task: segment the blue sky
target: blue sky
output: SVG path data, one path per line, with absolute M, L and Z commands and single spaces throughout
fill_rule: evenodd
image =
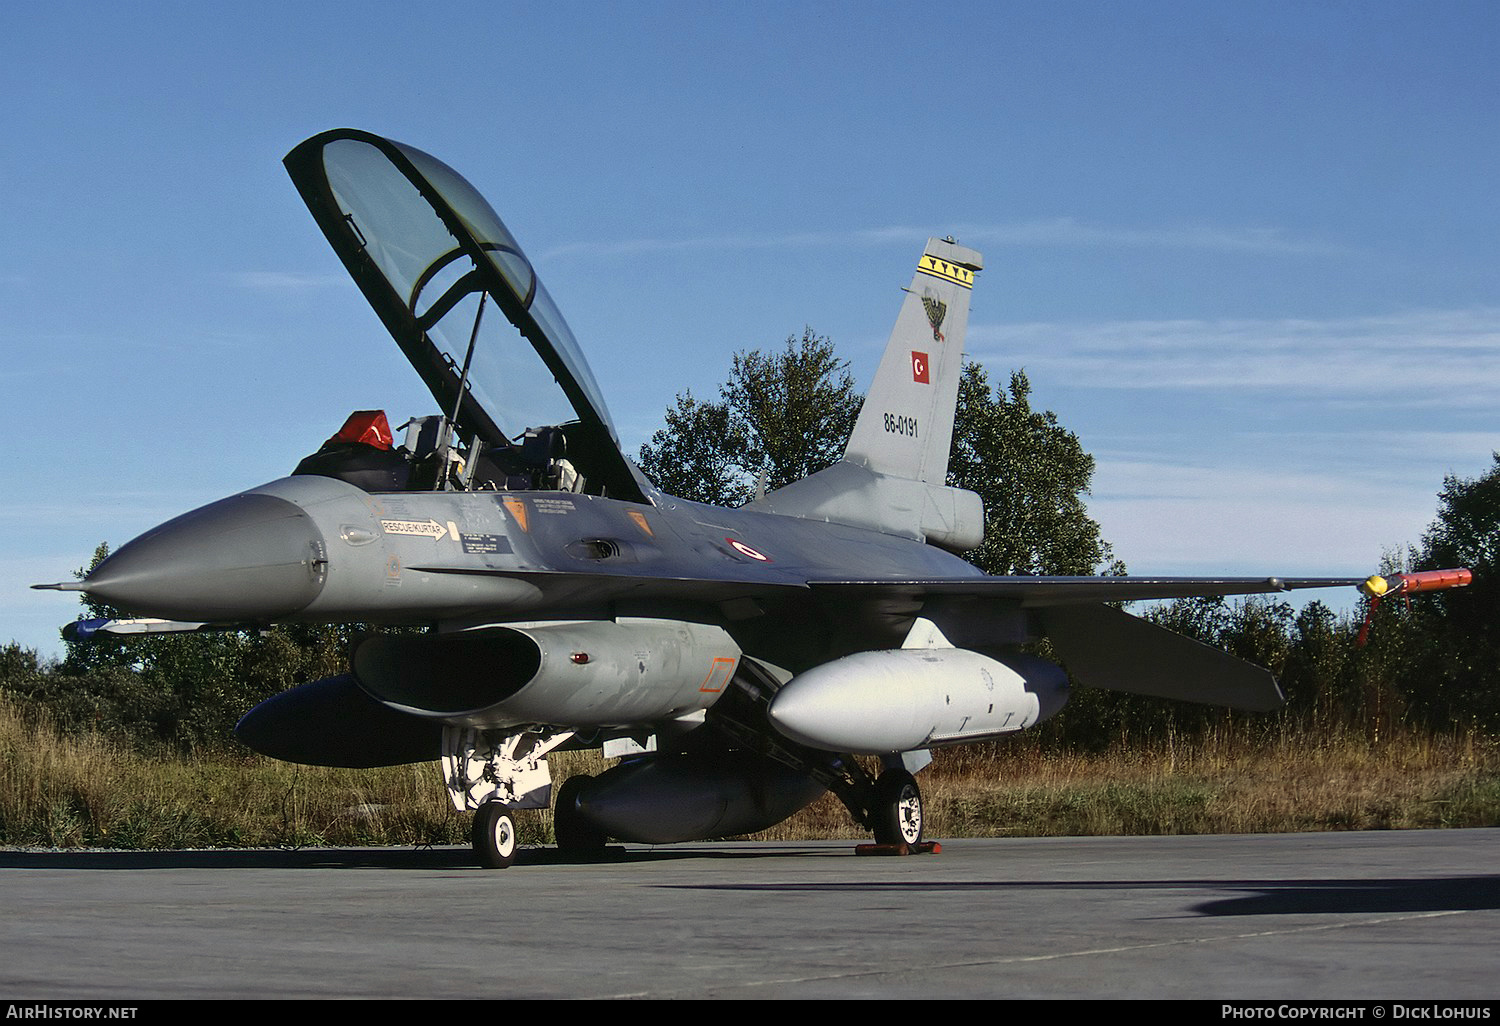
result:
M 871 375 L 925 237 L 950 234 L 985 253 L 967 346 L 999 382 L 1024 366 L 1037 404 L 1054 410 L 1099 462 L 1089 508 L 1133 573 L 1363 574 L 1430 524 L 1444 475 L 1483 473 L 1500 443 L 1500 205 L 1494 183 L 1500 164 L 1500 7 L 1488 2 L 1306 3 L 573 3 L 52 4 L 10 10 L 0 42 L 0 303 L 11 466 L 0 500 L 0 635 L 52 654 L 77 601 L 25 586 L 67 578 L 101 540 L 116 546 L 172 515 L 287 472 L 357 408 L 383 405 L 396 423 L 432 404 L 322 240 L 279 164 L 292 145 L 324 128 L 360 127 L 421 147 L 453 165 L 485 193 L 528 250 L 589 356 L 629 448 L 648 438 L 678 390 L 712 395 L 736 350 L 775 345 L 809 325 L 834 339 L 862 385 Z

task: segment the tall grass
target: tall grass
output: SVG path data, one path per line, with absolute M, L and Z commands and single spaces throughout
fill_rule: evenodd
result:
M 1500 743 L 1476 732 L 1441 737 L 1414 733 L 1372 739 L 1361 734 L 1288 730 L 1257 737 L 1226 729 L 1189 741 L 1173 738 L 1093 755 L 1053 750 L 1033 738 L 942 751 L 922 779 L 931 837 L 1245 832 L 1500 825 Z M 172 848 L 466 843 L 470 818 L 453 810 L 434 764 L 364 770 L 300 767 L 255 757 L 151 758 L 94 736 L 59 735 L 43 715 L 0 700 L 0 844 L 64 847 Z M 760 838 L 865 838 L 838 801 L 829 795 Z M 554 778 L 606 768 L 597 753 L 561 753 L 553 757 Z M 540 844 L 552 840 L 550 812 L 522 814 L 523 841 Z
M 431 765 L 359 770 L 301 767 L 259 758 L 150 758 L 97 736 L 59 735 L 42 715 L 0 702 L 0 842 L 11 845 L 82 846 L 141 848 L 453 843 L 467 839 L 467 820 L 454 812 Z
M 1335 729 L 1313 731 L 1291 727 L 1259 737 L 1224 728 L 1187 741 L 1172 737 L 1135 746 L 1122 742 L 1105 752 L 1087 754 L 1049 749 L 1031 738 L 941 751 L 921 778 L 930 837 L 1293 832 L 1297 831 L 1487 826 L 1500 825 L 1500 742 L 1476 732 L 1435 736 L 1412 731 L 1373 739 L 1362 733 Z M 763 836 L 862 836 L 838 803 L 826 798 Z

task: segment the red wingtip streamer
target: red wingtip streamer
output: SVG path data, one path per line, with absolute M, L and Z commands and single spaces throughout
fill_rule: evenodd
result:
M 1393 575 L 1394 583 L 1391 594 L 1410 594 L 1468 586 L 1472 580 L 1472 572 L 1464 568 L 1456 568 L 1408 573 Z

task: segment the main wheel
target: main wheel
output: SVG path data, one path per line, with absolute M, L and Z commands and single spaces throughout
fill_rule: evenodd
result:
M 495 801 L 488 801 L 475 812 L 472 828 L 472 841 L 474 850 L 482 867 L 494 869 L 501 869 L 510 866 L 514 860 L 518 845 L 518 837 L 513 814 L 507 806 Z
M 913 847 L 920 843 L 923 835 L 923 805 L 919 786 L 912 774 L 904 770 L 892 769 L 882 774 L 876 782 L 872 807 L 873 830 L 875 841 L 880 844 L 906 844 Z
M 558 789 L 555 797 L 554 820 L 554 834 L 559 851 L 566 854 L 584 856 L 601 852 L 606 847 L 607 837 L 577 809 L 577 800 L 580 794 L 595 778 L 588 775 L 575 775 L 567 779 Z

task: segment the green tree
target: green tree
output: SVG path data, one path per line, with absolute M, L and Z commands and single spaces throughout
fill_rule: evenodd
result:
M 779 488 L 826 468 L 840 459 L 863 402 L 848 371 L 848 362 L 837 358 L 832 342 L 807 328 L 800 339 L 789 337 L 782 351 L 770 354 L 756 351 L 737 353 L 723 395 L 733 421 L 742 427 L 749 470 L 764 469 L 767 489 Z
M 1298 612 L 1293 623 L 1290 648 L 1280 682 L 1287 697 L 1287 712 L 1311 726 L 1330 727 L 1343 721 L 1348 711 L 1346 692 L 1354 655 L 1355 625 L 1339 617 L 1321 601 L 1311 601 Z
M 102 637 L 95 641 L 82 642 L 69 638 L 64 634 L 65 655 L 61 669 L 69 675 L 86 675 L 96 670 L 107 668 L 127 668 L 137 661 L 137 655 L 132 654 L 124 642 L 117 638 Z M 117 618 L 125 615 L 122 611 L 86 593 L 80 593 L 81 609 L 76 620 Z M 95 549 L 88 565 L 74 570 L 75 578 L 82 580 L 109 556 L 110 550 L 108 543 L 101 542 Z
M 1403 693 L 1411 667 L 1424 663 L 1433 637 L 1417 625 L 1417 618 L 1422 614 L 1427 596 L 1419 596 L 1413 604 L 1400 599 L 1384 601 L 1371 618 L 1365 644 L 1356 646 L 1341 694 L 1341 719 L 1348 725 L 1359 727 L 1371 740 L 1389 736 L 1397 725 L 1413 725 Z M 1388 551 L 1382 557 L 1379 571 L 1384 577 L 1409 570 L 1410 552 Z M 1371 613 L 1371 605 L 1367 599 L 1363 604 L 1366 616 Z
M 782 351 L 767 354 L 759 350 L 735 354 L 729 380 L 720 388 L 720 401 L 708 403 L 683 392 L 666 415 L 666 423 L 639 452 L 639 465 L 664 491 L 683 498 L 725 506 L 739 506 L 753 498 L 757 479 L 763 472 L 767 489 L 778 488 L 831 465 L 840 458 L 861 404 L 846 362 L 837 357 L 832 342 L 807 327 L 800 338 L 789 336 Z
M 1113 559 L 1111 547 L 1102 537 L 1099 524 L 1088 515 L 1083 497 L 1088 494 L 1095 463 L 1075 434 L 1060 425 L 1054 412 L 1033 410 L 1030 404 L 1031 387 L 1024 371 L 1012 372 L 1008 390 L 991 389 L 985 370 L 976 363 L 966 364 L 960 384 L 948 479 L 952 485 L 977 492 L 985 502 L 985 541 L 966 558 L 991 574 L 1038 574 L 1089 575 L 1103 568 L 1112 573 L 1124 573 L 1124 565 Z
M 43 677 L 46 670 L 35 649 L 24 648 L 13 641 L 0 650 L 0 693 L 9 690 L 27 690 Z
M 1221 642 L 1222 647 L 1232 655 L 1264 667 L 1280 679 L 1283 675 L 1290 655 L 1293 612 L 1289 602 L 1264 596 L 1249 596 L 1235 603 L 1234 611 Z
M 753 496 L 739 458 L 745 446 L 732 420 L 727 403 L 702 401 L 687 392 L 677 394 L 675 405 L 666 412 L 666 426 L 654 433 L 650 442 L 642 446 L 638 462 L 644 472 L 665 492 L 678 497 L 728 507 L 743 505 Z
M 1467 721 L 1500 727 L 1500 575 L 1500 453 L 1494 453 L 1492 468 L 1474 479 L 1445 478 L 1436 519 L 1410 557 L 1414 570 L 1468 567 L 1475 575 L 1470 587 L 1420 596 L 1412 600 L 1411 618 L 1420 641 L 1412 646 L 1401 672 L 1403 693 L 1410 708 L 1434 728 Z
M 737 506 L 752 498 L 756 476 L 764 467 L 767 489 L 781 487 L 833 464 L 840 458 L 861 406 L 845 362 L 837 357 L 832 342 L 809 329 L 776 353 L 744 352 L 737 354 L 718 402 L 705 402 L 685 392 L 666 413 L 666 423 L 640 451 L 640 467 L 669 494 L 718 505 Z M 1054 413 L 1030 408 L 1030 384 L 1023 372 L 1013 373 L 1008 391 L 992 390 L 982 366 L 967 364 L 960 384 L 948 483 L 980 493 L 986 507 L 986 540 L 966 557 L 989 573 L 1090 574 L 1101 568 L 1124 573 L 1083 503 L 1095 464 L 1075 434 L 1060 426 Z

